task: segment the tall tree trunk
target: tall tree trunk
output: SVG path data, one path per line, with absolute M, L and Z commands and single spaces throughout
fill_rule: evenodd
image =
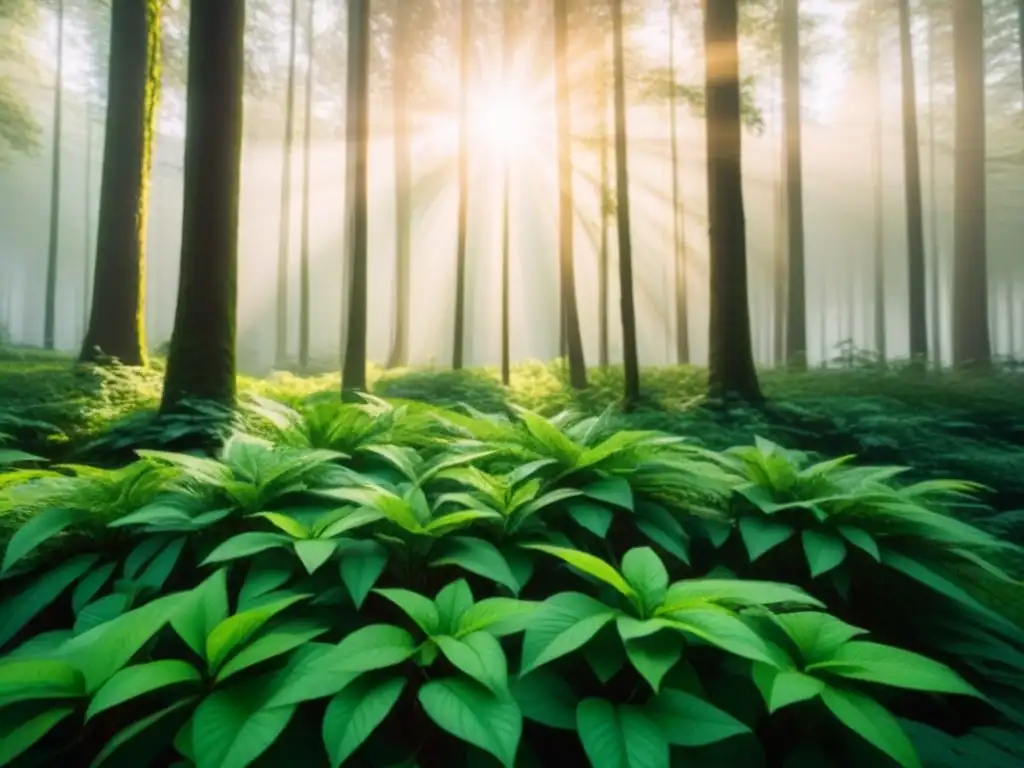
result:
M 673 257 L 675 286 L 676 361 L 680 364 L 688 364 L 690 360 L 687 284 L 687 260 L 683 212 L 679 186 L 678 137 L 676 92 L 675 34 L 675 23 L 678 10 L 677 0 L 672 0 L 669 4 L 669 76 L 670 82 L 669 99 L 672 184 Z
M 456 267 L 453 368 L 459 371 L 464 365 L 467 255 L 469 186 L 469 167 L 470 61 L 472 54 L 472 24 L 473 0 L 462 0 L 461 10 L 460 61 L 460 103 L 458 165 L 458 193 Z
M 1019 60 L 1021 72 L 1021 77 L 1022 87 L 1024 87 L 1024 0 L 1017 0 L 1018 18 L 1018 34 L 1019 56 Z
M 938 225 L 939 215 L 937 199 L 935 119 L 936 107 L 936 98 L 935 85 L 937 58 L 935 52 L 937 41 L 937 20 L 935 8 L 928 8 L 928 53 L 929 87 L 928 139 L 929 149 L 929 205 L 931 212 L 929 219 L 931 244 L 930 287 L 931 301 L 930 316 L 933 338 L 932 361 L 936 367 L 942 367 L 942 303 L 940 274 L 941 258 L 941 248 Z
M 576 390 L 587 387 L 587 374 L 581 333 L 575 282 L 574 247 L 574 208 L 572 179 L 571 114 L 570 84 L 568 77 L 568 17 L 567 0 L 553 0 L 555 60 L 555 97 L 559 200 L 559 264 L 560 320 L 564 332 L 565 350 L 568 361 L 570 386 Z
M 598 259 L 598 304 L 599 342 L 599 365 L 606 368 L 609 364 L 609 317 L 610 219 L 612 208 L 610 181 L 608 106 L 607 38 L 602 34 L 601 43 L 602 53 L 598 81 L 599 128 L 600 220 L 600 235 Z
M 624 387 L 625 404 L 628 408 L 636 404 L 640 396 L 640 383 L 633 273 L 631 235 L 628 160 L 628 131 L 626 106 L 622 0 L 612 0 L 616 173 L 617 205 L 617 223 L 619 254 L 620 303 L 623 338 L 624 372 L 625 376 Z
M 742 191 L 742 136 L 740 100 L 737 0 L 704 0 L 704 36 L 705 40 L 709 239 L 710 257 L 709 394 L 719 397 L 733 395 L 757 404 L 762 398 L 753 360 L 748 298 L 744 202 Z
M 788 254 L 788 271 L 787 351 L 790 365 L 797 370 L 806 369 L 807 363 L 805 242 L 803 215 L 801 77 L 800 69 L 799 0 L 781 0 L 782 70 L 784 97 L 784 125 L 786 152 L 786 171 Z
M 64 0 L 58 0 L 57 11 L 57 55 L 54 100 L 51 179 L 51 192 L 49 226 L 49 237 L 45 293 L 43 347 L 52 351 L 55 347 L 56 304 L 59 237 L 61 182 L 61 144 L 63 103 L 62 102 L 64 66 L 64 31 L 65 19 Z
M 299 316 L 299 367 L 304 372 L 308 370 L 310 361 L 310 302 L 311 288 L 309 231 L 310 219 L 310 189 L 314 70 L 315 20 L 316 0 L 309 0 L 307 23 L 307 65 L 305 89 L 302 184 L 300 247 L 300 293 Z
M 506 153 L 503 158 L 501 233 L 501 377 L 503 385 L 508 386 L 510 382 L 511 355 L 510 350 L 510 264 L 511 260 L 510 245 L 510 220 L 511 166 L 510 159 Z M 517 31 L 514 20 L 514 13 L 511 0 L 503 0 L 503 30 L 504 36 L 502 58 L 504 88 L 509 88 L 511 66 L 516 49 Z
M 898 0 L 901 64 L 903 148 L 908 260 L 908 275 L 909 341 L 911 359 L 918 365 L 924 365 L 927 359 L 928 348 L 924 232 L 917 111 L 917 101 L 909 0 Z
M 953 307 L 953 362 L 957 367 L 987 368 L 991 361 L 988 313 L 986 212 L 985 58 L 984 9 L 977 0 L 953 0 L 954 60 L 956 93 L 954 203 L 955 252 L 954 258 Z
M 291 0 L 289 51 L 289 63 L 286 90 L 285 133 L 283 146 L 282 169 L 277 277 L 275 344 L 275 365 L 280 368 L 286 367 L 288 359 L 289 250 L 290 244 L 292 160 L 294 137 L 294 114 L 298 8 L 298 0 Z
M 145 326 L 145 261 L 148 214 L 148 197 L 160 88 L 161 0 L 113 0 L 111 7 L 111 36 L 107 112 L 92 312 L 80 355 L 81 361 L 95 361 L 99 355 L 115 357 L 126 365 L 143 365 L 146 361 Z
M 245 0 L 221 0 L 193 4 L 190 14 L 181 263 L 177 306 L 167 365 L 161 411 L 170 411 L 190 397 L 233 404 L 236 391 L 235 366 L 240 162 L 241 158 L 244 79 Z
M 788 239 L 786 228 L 785 164 L 786 160 L 784 131 L 780 131 L 778 148 L 778 173 L 773 188 L 775 221 L 773 251 L 773 361 L 775 366 L 785 366 L 788 358 L 786 351 L 786 324 L 788 279 L 787 274 L 787 247 Z M 777 74 L 781 97 L 782 96 L 781 61 L 780 56 L 780 66 Z
M 395 215 L 396 219 L 395 262 L 395 324 L 392 346 L 388 359 L 388 368 L 408 365 L 409 308 L 411 297 L 412 203 L 412 156 L 409 99 L 409 89 L 412 72 L 409 41 L 409 9 L 396 3 L 393 31 L 393 66 L 392 103 L 394 127 Z
M 885 233 L 883 129 L 881 43 L 880 39 L 882 28 L 880 0 L 872 0 L 873 25 L 870 56 L 871 70 L 869 74 L 871 81 L 873 109 L 872 145 L 874 245 L 873 249 L 874 297 L 874 343 L 879 362 L 885 366 L 888 358 L 887 341 L 887 323 L 884 237 Z
M 88 99 L 86 103 L 85 140 L 85 171 L 84 175 L 83 204 L 85 211 L 83 223 L 83 246 L 82 323 L 82 335 L 83 341 L 88 331 L 90 312 L 90 300 L 93 268 L 92 227 L 92 188 L 93 142 L 92 104 Z
M 347 106 L 348 116 L 348 143 L 354 149 L 350 156 L 353 161 L 352 170 L 351 227 L 352 237 L 348 286 L 346 347 L 343 358 L 342 397 L 347 400 L 354 400 L 359 392 L 366 390 L 367 328 L 368 316 L 368 177 L 370 32 L 370 0 L 350 0 L 348 8 L 348 63 L 350 75 L 348 82 Z

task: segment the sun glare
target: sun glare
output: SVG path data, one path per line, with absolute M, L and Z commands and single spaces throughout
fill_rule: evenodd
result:
M 500 89 L 477 94 L 471 100 L 471 131 L 476 142 L 505 157 L 511 157 L 521 154 L 538 136 L 539 121 L 536 106 L 520 92 L 514 89 Z

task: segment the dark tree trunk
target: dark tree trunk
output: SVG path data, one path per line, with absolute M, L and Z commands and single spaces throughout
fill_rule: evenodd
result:
M 281 196 L 279 220 L 279 247 L 278 251 L 275 341 L 275 365 L 280 368 L 286 367 L 288 360 L 289 257 L 290 245 L 292 158 L 294 138 L 294 117 L 295 83 L 298 13 L 297 0 L 291 0 L 288 77 L 286 87 L 285 128 L 282 162 Z
M 409 84 L 412 76 L 409 46 L 409 18 L 407 9 L 396 6 L 393 30 L 393 66 L 392 99 L 395 126 L 394 143 L 396 223 L 395 267 L 396 271 L 394 329 L 392 348 L 388 360 L 388 368 L 408 365 L 409 310 L 411 285 L 410 280 L 412 237 L 412 159 L 409 105 Z
M 92 106 L 91 101 L 86 101 L 85 135 L 85 165 L 83 194 L 85 214 L 83 222 L 83 268 L 82 301 L 82 336 L 83 340 L 88 332 L 90 313 L 90 301 L 92 290 L 93 258 L 92 231 L 92 186 L 93 146 L 94 142 L 93 137 Z
M 307 371 L 310 363 L 310 280 L 310 252 L 309 233 L 312 124 L 313 112 L 312 108 L 314 77 L 315 14 L 316 0 L 309 0 L 309 6 L 307 22 L 307 52 L 308 58 L 305 87 L 303 154 L 300 247 L 300 293 L 299 316 L 299 362 L 300 370 Z
M 716 397 L 735 396 L 757 404 L 762 398 L 753 360 L 747 288 L 745 218 L 742 191 L 742 135 L 740 101 L 737 0 L 704 0 L 704 27 L 706 66 L 706 91 L 710 281 L 709 393 Z
M 462 0 L 460 46 L 460 102 L 458 168 L 458 193 L 456 267 L 453 367 L 457 371 L 464 367 L 466 296 L 466 286 L 469 186 L 469 120 L 470 58 L 472 54 L 472 9 L 474 0 Z
M 925 256 L 923 214 L 917 110 L 917 98 L 913 56 L 913 46 L 909 0 L 898 0 L 901 61 L 902 109 L 906 218 L 908 254 L 908 273 L 909 343 L 911 360 L 922 366 L 927 361 L 928 351 Z
M 628 131 L 626 110 L 625 73 L 622 8 L 622 0 L 613 0 L 612 7 L 613 37 L 616 172 L 617 206 L 617 223 L 619 254 L 620 305 L 623 336 L 624 373 L 625 377 L 624 388 L 625 404 L 631 408 L 640 398 L 640 379 L 637 340 L 636 316 L 634 295 L 630 211 L 628 161 Z
M 53 122 L 50 213 L 49 220 L 49 238 L 45 290 L 43 345 L 45 349 L 53 350 L 55 345 L 56 304 L 59 239 L 61 180 L 61 163 L 62 105 L 64 62 L 64 27 L 65 23 L 64 0 L 58 0 L 57 11 L 57 54 Z
M 610 230 L 611 199 L 610 178 L 608 108 L 607 41 L 602 35 L 601 44 L 602 52 L 598 85 L 599 122 L 600 206 L 600 235 L 598 259 L 598 307 L 599 339 L 599 364 L 603 367 L 609 366 L 609 310 Z
M 168 412 L 190 397 L 233 404 L 236 392 L 235 361 L 239 188 L 243 114 L 245 0 L 219 0 L 193 4 L 190 16 L 186 132 L 184 160 L 184 199 L 180 281 L 161 409 Z
M 874 118 L 872 132 L 873 194 L 874 246 L 873 250 L 874 282 L 873 288 L 874 330 L 874 343 L 879 362 L 884 365 L 888 359 L 887 342 L 885 260 L 884 236 L 885 232 L 884 199 L 884 166 L 881 79 L 882 75 L 880 38 L 882 27 L 879 0 L 872 0 L 873 26 L 871 41 L 871 81 Z
M 351 245 L 348 286 L 346 347 L 344 354 L 342 382 L 342 396 L 346 401 L 355 399 L 358 393 L 366 390 L 366 372 L 368 305 L 368 168 L 369 112 L 370 24 L 370 0 L 350 0 L 348 8 L 348 61 L 349 71 L 347 100 L 349 144 L 354 150 L 349 154 L 352 160 Z
M 111 7 L 111 37 L 106 128 L 91 317 L 79 359 L 92 362 L 100 355 L 116 358 L 126 365 L 142 365 L 146 362 L 145 327 L 145 260 L 148 214 L 148 193 L 160 90 L 161 0 L 113 0 Z
M 503 159 L 501 242 L 501 376 L 503 385 L 508 386 L 510 382 L 511 355 L 510 350 L 510 263 L 511 259 L 510 246 L 510 220 L 511 164 L 507 154 Z M 512 63 L 517 43 L 517 29 L 511 0 L 503 0 L 503 26 L 504 38 L 502 55 L 503 79 L 507 88 Z
M 955 247 L 953 293 L 953 362 L 957 367 L 987 368 L 991 361 L 988 310 L 986 211 L 985 58 L 984 9 L 977 0 L 953 0 L 954 60 L 956 92 L 954 202 Z
M 940 270 L 941 266 L 941 245 L 939 239 L 936 167 L 935 110 L 936 99 L 935 84 L 937 59 L 935 52 L 937 41 L 937 21 L 935 9 L 930 8 L 928 20 L 929 116 L 928 125 L 929 165 L 929 205 L 931 212 L 929 219 L 931 244 L 930 285 L 931 304 L 930 309 L 930 319 L 933 340 L 932 355 L 931 359 L 936 367 L 942 367 L 942 306 Z
M 587 376 L 580 325 L 575 283 L 574 246 L 574 209 L 572 180 L 571 111 L 570 83 L 568 76 L 568 17 L 567 0 L 554 0 L 555 88 L 559 202 L 559 260 L 560 320 L 564 334 L 570 384 L 575 390 L 587 387 Z
M 787 199 L 788 270 L 787 352 L 790 366 L 798 370 L 806 369 L 807 357 L 805 246 L 804 239 L 802 169 L 802 128 L 799 17 L 799 0 L 782 0 L 780 8 L 781 18 L 782 74 L 784 97 L 784 125 L 786 156 L 785 179 Z
M 688 364 L 690 360 L 688 309 L 688 288 L 687 261 L 683 211 L 679 186 L 678 137 L 676 91 L 675 32 L 675 23 L 678 10 L 676 0 L 671 0 L 669 7 L 669 77 L 670 81 L 669 98 L 672 186 L 673 253 L 675 292 L 676 358 L 677 364 Z

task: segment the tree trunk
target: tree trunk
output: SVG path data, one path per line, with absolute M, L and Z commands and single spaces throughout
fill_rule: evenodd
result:
M 742 136 L 740 100 L 737 0 L 704 0 L 704 26 L 706 69 L 706 91 L 710 281 L 709 390 L 712 396 L 735 396 L 758 404 L 762 398 L 753 360 L 747 287 L 745 220 L 742 186 Z
M 65 23 L 64 0 L 58 0 L 57 11 L 57 54 L 53 122 L 50 213 L 49 220 L 49 237 L 45 293 L 43 347 L 52 351 L 55 347 L 56 304 L 59 237 L 61 182 L 61 163 L 62 103 L 64 64 L 64 27 Z
M 985 58 L 984 9 L 977 0 L 953 0 L 954 62 L 956 91 L 954 205 L 955 248 L 953 294 L 953 363 L 957 366 L 986 369 L 991 361 L 988 314 L 986 211 Z
M 601 45 L 602 52 L 598 82 L 599 126 L 600 202 L 600 235 L 598 261 L 598 307 L 599 339 L 599 365 L 606 368 L 609 364 L 609 319 L 610 219 L 611 210 L 610 167 L 608 146 L 609 140 L 608 110 L 607 41 L 602 34 Z
M 784 98 L 784 123 L 786 162 L 785 172 L 787 197 L 788 271 L 787 351 L 790 366 L 797 370 L 807 369 L 805 242 L 804 237 L 802 172 L 802 126 L 799 21 L 799 0 L 781 0 L 782 71 Z
M 922 366 L 927 362 L 928 349 L 925 257 L 919 140 L 917 118 L 917 101 L 909 0 L 898 0 L 901 61 L 902 112 L 908 264 L 909 351 L 913 364 Z
M 190 397 L 232 404 L 236 393 L 235 366 L 239 192 L 243 116 L 245 0 L 219 0 L 193 4 L 189 28 L 187 109 L 184 161 L 182 252 L 177 306 L 167 365 L 161 411 L 168 412 Z
M 83 193 L 85 214 L 83 222 L 83 272 L 82 295 L 82 335 L 83 341 L 88 331 L 90 312 L 90 299 L 92 288 L 93 257 L 92 234 L 92 191 L 93 139 L 92 104 L 88 99 L 86 103 L 85 138 L 85 162 L 84 185 Z
M 458 371 L 464 367 L 467 251 L 468 221 L 469 173 L 470 58 L 472 54 L 472 13 L 474 0 L 462 0 L 461 12 L 460 73 L 460 103 L 458 165 L 458 187 L 457 236 L 453 368 Z
M 937 199 L 935 119 L 935 106 L 936 102 L 935 83 L 937 59 L 935 53 L 937 33 L 937 20 L 934 8 L 929 8 L 928 15 L 929 120 L 928 127 L 929 161 L 929 205 L 931 212 L 929 219 L 931 246 L 930 283 L 931 304 L 930 311 L 933 340 L 932 359 L 934 366 L 942 368 L 942 303 L 940 274 L 941 256 L 941 248 L 938 225 L 939 215 Z
M 887 361 L 887 324 L 884 235 L 885 231 L 884 200 L 884 176 L 883 123 L 881 81 L 882 74 L 880 37 L 882 28 L 879 0 L 873 0 L 873 28 L 871 40 L 872 48 L 870 58 L 872 65 L 870 74 L 874 115 L 874 123 L 872 132 L 873 195 L 874 246 L 873 250 L 874 274 L 874 333 L 875 349 L 879 362 L 884 365 Z
M 617 223 L 619 254 L 620 303 L 623 338 L 624 372 L 624 400 L 627 408 L 636 404 L 640 396 L 640 380 L 633 278 L 628 165 L 628 130 L 626 108 L 625 75 L 622 6 L 622 0 L 612 0 L 613 42 L 617 212 Z
M 1018 16 L 1018 41 L 1020 56 L 1019 54 L 1020 63 L 1022 87 L 1024 87 L 1024 0 L 1017 0 Z
M 510 263 L 511 259 L 510 246 L 510 218 L 511 166 L 510 159 L 506 154 L 503 158 L 501 241 L 501 377 L 503 385 L 508 386 L 510 382 Z M 502 54 L 503 78 L 503 86 L 508 89 L 512 62 L 516 50 L 517 32 L 511 0 L 503 0 L 503 26 L 504 38 Z
M 148 194 L 160 91 L 161 0 L 114 0 L 111 7 L 111 36 L 107 112 L 92 312 L 79 359 L 92 363 L 102 356 L 114 357 L 126 365 L 143 365 L 146 361 L 145 326 L 145 260 L 148 216 Z
M 275 365 L 279 368 L 286 368 L 288 361 L 288 324 L 291 199 L 292 155 L 294 139 L 294 120 L 296 47 L 298 16 L 297 0 L 291 0 L 288 77 L 286 86 L 285 131 L 283 147 L 277 278 L 275 345 Z
M 678 138 L 676 88 L 675 43 L 675 23 L 678 9 L 676 0 L 671 0 L 669 7 L 669 77 L 671 85 L 669 91 L 669 109 L 671 149 L 673 245 L 673 257 L 675 284 L 676 356 L 677 363 L 682 365 L 690 362 L 687 284 L 687 260 L 683 213 L 679 185 Z
M 571 114 L 570 87 L 567 58 L 568 38 L 567 0 L 554 0 L 555 88 L 559 202 L 559 283 L 562 327 L 564 334 L 570 384 L 575 390 L 587 387 L 587 377 L 575 285 L 574 250 L 574 210 L 572 177 Z
M 388 368 L 400 367 L 408 364 L 409 309 L 411 298 L 412 199 L 412 157 L 409 100 L 409 85 L 413 75 L 408 41 L 410 21 L 407 10 L 396 3 L 393 31 L 393 63 L 392 104 L 395 130 L 394 138 L 396 242 L 395 261 L 395 325 L 392 346 L 388 359 Z
M 369 113 L 370 23 L 370 0 L 350 0 L 348 14 L 349 76 L 347 100 L 349 144 L 354 150 L 350 156 L 353 160 L 352 173 L 351 225 L 352 239 L 349 272 L 347 309 L 348 317 L 342 380 L 342 396 L 344 400 L 354 400 L 358 393 L 366 390 L 367 325 L 368 319 L 368 169 Z
M 305 89 L 301 216 L 300 229 L 300 291 L 299 314 L 299 367 L 302 372 L 308 371 L 310 360 L 310 297 L 311 291 L 309 230 L 310 208 L 310 186 L 314 72 L 315 20 L 316 0 L 309 0 L 307 23 L 307 67 Z

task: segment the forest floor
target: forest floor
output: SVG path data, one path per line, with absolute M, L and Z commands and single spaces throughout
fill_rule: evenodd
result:
M 800 374 L 766 370 L 760 375 L 768 403 L 764 409 L 728 408 L 705 401 L 705 369 L 694 367 L 646 368 L 643 373 L 644 405 L 631 413 L 617 415 L 625 428 L 663 430 L 715 449 L 748 443 L 757 435 L 791 448 L 832 456 L 856 454 L 864 463 L 909 466 L 916 478 L 963 478 L 989 487 L 983 500 L 1001 513 L 1024 508 L 1024 376 L 998 372 L 986 377 L 942 373 L 914 374 L 896 369 L 822 369 Z M 19 447 L 60 460 L 80 459 L 82 447 L 128 417 L 154 410 L 159 401 L 163 365 L 157 359 L 149 369 L 77 367 L 69 357 L 32 350 L 0 350 L 0 432 L 13 436 Z M 584 394 L 571 392 L 559 364 L 529 363 L 515 367 L 509 388 L 502 387 L 495 371 L 372 370 L 370 380 L 373 394 L 446 406 L 466 404 L 485 412 L 501 411 L 514 404 L 549 415 L 565 409 L 599 413 L 621 399 L 621 371 L 616 368 L 591 371 L 591 386 Z M 340 390 L 337 373 L 305 377 L 280 372 L 264 379 L 241 377 L 239 391 L 294 404 L 314 395 Z

